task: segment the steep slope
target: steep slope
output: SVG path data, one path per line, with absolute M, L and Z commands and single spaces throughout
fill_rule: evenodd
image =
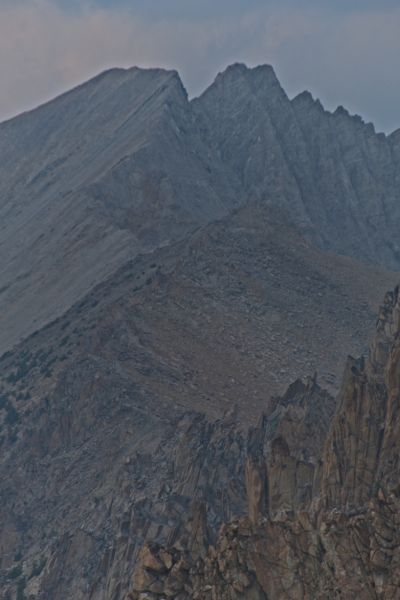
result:
M 314 101 L 309 93 L 305 93 L 290 101 L 278 81 L 272 67 L 264 65 L 250 70 L 245 65 L 235 64 L 219 75 L 214 82 L 198 99 L 193 101 L 193 107 L 204 134 L 217 154 L 231 170 L 239 175 L 247 197 L 261 199 L 273 206 L 278 206 L 320 247 L 398 269 L 400 262 L 400 248 L 397 234 L 400 218 L 399 185 L 399 151 L 396 134 L 389 137 L 376 133 L 372 124 L 365 124 L 360 117 L 352 117 L 341 107 L 333 114 L 326 112 L 318 101 Z
M 370 269 L 351 260 L 321 253 L 301 238 L 295 230 L 264 214 L 265 206 L 249 205 L 193 234 L 189 239 L 137 257 L 75 304 L 66 314 L 28 338 L 0 360 L 1 432 L 0 492 L 4 502 L 0 515 L 1 589 L 14 589 L 19 585 L 39 599 L 123 598 L 143 541 L 168 545 L 173 540 L 184 540 L 203 554 L 222 523 L 247 512 L 246 479 L 254 515 L 261 504 L 254 487 L 259 479 L 258 427 L 247 440 L 248 425 L 254 426 L 263 410 L 270 416 L 265 426 L 270 458 L 270 507 L 299 505 L 307 501 L 320 478 L 319 455 L 333 409 L 333 400 L 313 382 L 295 385 L 282 399 L 268 399 L 299 374 L 321 370 L 321 378 L 334 388 L 343 344 L 357 351 L 366 343 L 377 287 L 391 281 L 394 276 Z M 283 438 L 294 458 L 282 462 L 279 456 Z M 304 452 L 303 438 L 314 441 Z M 299 474 L 294 467 L 299 459 L 304 466 Z
M 400 328 L 399 288 L 387 295 L 378 320 L 377 335 L 368 360 L 355 362 L 351 357 L 345 373 L 336 414 L 326 440 L 325 450 L 321 441 L 326 435 L 329 419 L 329 402 L 322 403 L 324 419 L 316 424 L 315 402 L 321 402 L 320 393 L 313 382 L 293 386 L 273 414 L 265 417 L 258 430 L 251 432 L 247 449 L 247 464 L 252 476 L 246 478 L 250 517 L 237 519 L 221 528 L 215 543 L 202 555 L 189 545 L 181 550 L 172 544 L 166 548 L 149 544 L 142 549 L 127 598 L 132 599 L 164 597 L 223 600 L 252 599 L 322 600 L 328 598 L 394 600 L 399 597 L 400 576 L 399 545 L 400 505 L 399 474 Z M 167 552 L 175 559 L 161 569 L 154 569 L 153 565 Z M 308 482 L 309 495 L 299 498 L 299 493 Z M 179 594 L 169 592 L 178 588 Z
M 400 218 L 398 194 L 400 151 L 398 132 L 387 138 L 342 109 L 330 115 L 306 93 L 290 102 L 270 66 L 249 69 L 243 65 L 233 65 L 199 98 L 190 103 L 177 73 L 160 69 L 113 69 L 39 108 L 0 125 L 0 248 L 2 259 L 0 274 L 0 353 L 62 313 L 129 258 L 183 238 L 198 227 L 218 219 L 248 202 L 261 201 L 281 214 L 321 248 L 399 270 L 400 263 L 397 236 Z
M 176 72 L 144 69 L 111 70 L 42 107 L 0 125 L 0 248 L 2 263 L 0 275 L 1 337 L 0 352 L 64 311 L 128 258 L 180 237 L 200 224 L 221 216 L 236 203 L 230 183 L 197 134 L 185 90 Z
M 289 102 L 270 67 L 251 69 L 239 65 L 229 68 L 202 97 L 190 103 L 176 72 L 134 69 L 110 71 L 40 108 L 0 125 L 0 333 L 0 590 L 6 599 L 103 600 L 173 598 L 334 598 L 343 584 L 353 596 L 364 582 L 386 594 L 394 579 L 384 564 L 384 542 L 375 535 L 375 504 L 379 504 L 378 522 L 389 521 L 388 546 L 397 543 L 389 513 L 397 510 L 397 366 L 392 342 L 397 335 L 396 294 L 389 296 L 380 321 L 380 335 L 370 362 L 350 361 L 335 418 L 333 398 L 346 354 L 364 352 L 381 290 L 393 286 L 399 275 L 381 267 L 399 268 L 397 252 L 399 135 L 386 138 L 341 110 L 331 116 L 306 94 Z M 369 543 L 380 568 L 370 567 L 365 549 Z M 360 526 L 363 545 L 361 556 L 353 554 Z

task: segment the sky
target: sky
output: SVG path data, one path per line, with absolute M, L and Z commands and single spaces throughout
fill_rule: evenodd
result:
M 244 62 L 251 66 L 267 63 L 273 65 L 280 81 L 290 97 L 306 89 L 319 98 L 327 109 L 333 110 L 340 105 L 374 123 L 378 131 L 390 132 L 400 127 L 400 0 L 0 0 L 0 120 L 4 120 L 39 104 L 113 66 L 154 66 L 178 69 L 190 96 L 199 95 L 213 80 L 217 73 L 233 62 Z

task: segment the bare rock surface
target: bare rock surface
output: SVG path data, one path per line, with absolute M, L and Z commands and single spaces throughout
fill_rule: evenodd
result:
M 307 91 L 290 101 L 280 84 L 272 67 L 265 65 L 250 69 L 242 64 L 236 64 L 219 74 L 215 81 L 193 104 L 204 134 L 217 154 L 239 177 L 247 197 L 259 199 L 284 211 L 290 221 L 297 224 L 306 235 L 320 247 L 398 269 L 400 254 L 397 231 L 399 217 L 399 154 L 398 135 L 387 136 L 376 133 L 372 123 L 367 124 L 358 116 L 352 116 L 341 106 L 333 114 L 327 111 Z
M 57 320 L 34 333 L 1 358 L 1 445 L 0 486 L 4 509 L 0 513 L 0 542 L 2 551 L 0 589 L 14 593 L 20 585 L 26 596 L 43 600 L 123 598 L 132 585 L 134 568 L 144 544 L 159 548 L 169 566 L 162 569 L 156 558 L 157 576 L 139 571 L 134 586 L 164 591 L 160 579 L 172 569 L 179 571 L 189 556 L 206 557 L 220 527 L 235 518 L 250 515 L 252 526 L 269 514 L 306 507 L 320 483 L 322 447 L 334 409 L 334 400 L 317 385 L 313 373 L 319 367 L 322 380 L 335 389 L 343 345 L 359 351 L 366 342 L 377 286 L 391 281 L 394 275 L 366 267 L 349 259 L 323 253 L 304 240 L 293 228 L 276 220 L 272 226 L 258 206 L 252 206 L 194 233 L 189 239 L 137 257 L 95 288 Z M 312 373 L 306 382 L 297 382 L 282 396 L 277 397 L 287 382 L 305 372 Z M 171 594 L 178 585 L 171 575 Z
M 112 69 L 37 109 L 0 124 L 0 249 L 2 261 L 0 272 L 0 352 L 4 352 L 20 340 L 63 313 L 129 259 L 181 239 L 199 227 L 219 219 L 249 202 L 259 201 L 272 210 L 278 210 L 318 247 L 398 271 L 400 267 L 398 232 L 400 223 L 399 180 L 400 153 L 397 133 L 387 137 L 342 109 L 330 114 L 306 93 L 290 101 L 281 87 L 271 66 L 249 69 L 243 65 L 232 65 L 198 98 L 190 102 L 177 72 L 158 69 Z
M 176 72 L 159 69 L 113 69 L 47 104 L 0 125 L 0 248 L 2 263 L 0 276 L 1 336 L 0 351 L 4 351 L 20 339 L 64 312 L 76 301 L 131 257 L 177 239 L 201 224 L 222 216 L 235 204 L 235 195 L 224 171 L 209 154 L 196 129 L 185 90 Z
M 400 295 L 397 287 L 394 292 L 388 293 L 378 319 L 376 338 L 367 361 L 349 359 L 335 416 L 329 429 L 320 425 L 320 436 L 304 435 L 306 419 L 299 419 L 297 427 L 288 414 L 282 415 L 273 439 L 268 440 L 268 417 L 265 428 L 267 445 L 259 444 L 257 461 L 251 454 L 253 468 L 262 468 L 257 477 L 247 477 L 250 505 L 255 497 L 260 500 L 260 478 L 265 477 L 264 512 L 250 506 L 249 515 L 232 521 L 221 528 L 216 543 L 210 546 L 205 557 L 191 552 L 178 556 L 174 566 L 157 576 L 159 592 L 149 597 L 158 598 L 165 597 L 231 600 L 241 598 L 294 600 L 356 597 L 396 600 L 399 596 L 400 575 L 399 546 L 400 542 L 399 443 L 398 429 L 400 416 L 397 406 L 400 397 L 399 378 Z M 286 429 L 288 419 L 293 430 L 287 439 L 299 441 L 304 453 L 313 454 L 322 467 L 321 478 L 316 480 L 310 498 L 298 498 L 304 476 L 304 461 L 279 432 Z M 307 398 L 309 406 L 320 399 L 313 381 L 304 385 L 294 384 L 275 409 L 290 405 L 296 390 L 301 396 L 292 404 L 295 410 L 303 410 Z M 149 569 L 140 555 L 128 597 L 134 600 L 145 598 L 146 586 L 139 589 L 136 584 L 140 575 Z M 175 578 L 183 582 L 179 595 L 168 595 Z M 324 410 L 329 422 L 330 403 L 325 401 Z M 319 425 L 314 420 L 307 434 Z M 276 463 L 283 469 L 277 478 Z M 152 551 L 156 554 L 166 551 L 157 547 Z M 325 437 L 325 448 L 320 447 Z
M 395 286 L 399 267 L 399 134 L 386 137 L 342 109 L 330 114 L 306 92 L 290 102 L 270 66 L 252 69 L 234 64 L 199 98 L 190 102 L 176 72 L 157 69 L 113 69 L 36 110 L 0 125 L 0 511 L 0 591 L 5 600 L 79 600 L 234 599 L 397 598 L 399 581 L 399 322 L 398 291 L 388 294 L 379 314 L 376 339 L 368 359 L 344 359 L 366 351 L 382 290 Z M 343 368 L 345 373 L 338 399 L 334 399 Z

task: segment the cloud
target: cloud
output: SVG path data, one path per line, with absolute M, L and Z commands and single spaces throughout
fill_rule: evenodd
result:
M 342 104 L 376 122 L 379 128 L 390 130 L 400 124 L 399 104 L 400 82 L 397 73 L 397 58 L 400 52 L 400 9 L 388 2 L 375 9 L 370 3 L 348 2 L 337 10 L 332 10 L 332 3 L 309 1 L 296 2 L 224 0 L 214 4 L 186 2 L 187 7 L 191 4 L 198 8 L 179 13 L 180 0 L 171 0 L 169 12 L 161 10 L 159 0 L 145 2 L 94 2 L 64 2 L 51 0 L 0 0 L 0 120 L 37 104 L 111 66 L 160 66 L 178 68 L 190 93 L 197 94 L 212 80 L 218 70 L 237 60 L 255 64 L 267 62 L 274 65 L 285 88 L 292 95 L 306 88 L 321 98 L 330 109 Z

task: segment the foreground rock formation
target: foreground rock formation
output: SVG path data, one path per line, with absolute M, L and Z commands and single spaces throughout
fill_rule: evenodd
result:
M 307 403 L 311 408 L 314 382 L 309 382 L 300 399 L 293 403 L 293 398 L 281 401 L 274 413 L 265 418 L 260 428 L 250 433 L 246 470 L 247 496 L 249 503 L 248 516 L 224 523 L 215 542 L 201 552 L 188 547 L 145 545 L 140 554 L 140 561 L 134 573 L 128 598 L 136 600 L 159 598 L 227 600 L 304 599 L 350 598 L 393 600 L 400 598 L 400 479 L 399 464 L 400 442 L 400 297 L 398 288 L 386 296 L 379 315 L 376 337 L 367 360 L 349 359 L 335 416 L 329 428 L 323 450 L 321 446 L 325 420 L 321 424 L 319 437 L 315 421 L 307 426 Z M 268 423 L 273 423 L 277 412 L 284 411 L 272 439 L 268 434 Z M 314 404 L 310 414 L 319 414 Z M 300 433 L 293 438 L 293 431 Z
M 321 382 L 331 382 L 341 366 L 338 360 L 344 346 L 359 350 L 368 334 L 373 295 L 386 279 L 348 259 L 322 254 L 290 227 L 269 221 L 260 207 L 251 207 L 200 231 L 188 241 L 139 257 L 126 265 L 57 320 L 29 337 L 0 359 L 0 490 L 3 503 L 0 513 L 0 590 L 13 599 L 19 589 L 27 599 L 121 600 L 132 587 L 132 573 L 144 543 L 166 547 L 172 558 L 192 553 L 205 557 L 221 526 L 235 518 L 250 515 L 253 521 L 282 506 L 286 511 L 307 506 L 321 480 L 320 457 L 335 403 L 313 378 L 293 385 L 285 395 L 268 400 L 286 380 L 321 367 Z M 263 409 L 267 417 L 258 422 Z

